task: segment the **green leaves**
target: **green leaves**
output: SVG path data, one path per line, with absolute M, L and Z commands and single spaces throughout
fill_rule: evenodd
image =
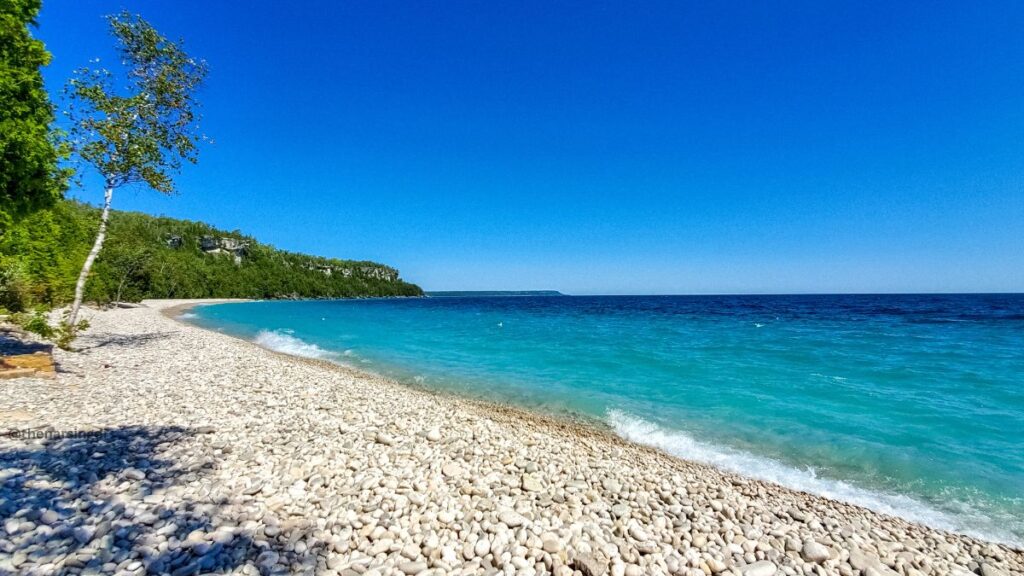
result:
M 72 122 L 70 144 L 75 154 L 98 169 L 110 188 L 141 182 L 162 193 L 174 193 L 173 174 L 181 168 L 183 162 L 196 163 L 199 143 L 204 139 L 198 132 L 198 103 L 195 97 L 207 74 L 206 63 L 188 56 L 179 43 L 170 41 L 139 16 L 124 12 L 109 17 L 111 32 L 117 41 L 122 65 L 119 74 L 104 68 L 80 68 L 64 90 L 69 102 L 67 113 Z
M 51 59 L 42 42 L 33 38 L 29 30 L 40 7 L 40 0 L 3 0 L 0 4 L 0 237 L 15 217 L 50 204 L 60 197 L 65 187 L 67 173 L 58 167 L 59 149 L 49 130 L 54 117 L 53 110 L 43 84 L 40 68 L 48 64 Z
M 397 271 L 374 262 L 329 259 L 278 250 L 238 231 L 221 230 L 200 222 L 150 216 L 142 213 L 113 211 L 110 218 L 109 237 L 88 279 L 87 298 L 95 302 L 132 301 L 149 298 L 247 297 L 251 298 L 316 297 L 414 296 L 423 294 L 418 287 L 400 280 Z M 0 305 L 12 310 L 30 309 L 35 305 L 60 305 L 71 300 L 77 275 L 94 236 L 100 212 L 97 208 L 64 199 L 51 208 L 41 210 L 20 221 L 0 243 Z M 240 264 L 235 264 L 230 254 L 203 252 L 202 239 L 207 236 L 217 239 L 228 238 L 249 244 Z M 329 276 L 322 271 L 327 266 L 334 270 Z M 179 237 L 180 244 L 168 241 Z M 8 298 L 4 299 L 6 285 Z

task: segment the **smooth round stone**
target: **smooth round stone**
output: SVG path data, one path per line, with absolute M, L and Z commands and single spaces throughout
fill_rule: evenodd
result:
M 558 536 L 552 533 L 546 533 L 541 536 L 542 545 L 542 549 L 550 554 L 556 554 L 562 550 L 563 546 Z
M 806 561 L 816 563 L 821 563 L 829 559 L 830 555 L 829 548 L 813 540 L 808 540 L 803 543 L 801 554 Z
M 428 569 L 430 567 L 424 562 L 406 562 L 399 565 L 399 569 L 406 575 L 415 575 Z
M 42 524 L 51 525 L 59 521 L 61 516 L 56 512 L 48 509 L 43 512 L 39 515 L 39 520 Z
M 628 533 L 631 538 L 640 542 L 645 542 L 651 539 L 650 535 L 638 524 L 634 523 L 629 526 Z
M 741 576 L 774 576 L 777 571 L 777 566 L 772 562 L 764 560 L 752 563 L 744 566 L 740 568 L 740 572 Z
M 403 547 L 401 551 L 401 555 L 411 560 L 415 560 L 420 554 L 420 550 L 419 547 L 413 544 L 410 544 Z
M 987 563 L 983 563 L 980 568 L 981 574 L 983 576 L 1006 576 L 1006 573 L 999 569 Z
M 490 542 L 485 538 L 481 538 L 475 543 L 474 550 L 475 556 L 479 557 L 483 557 L 489 552 L 490 548 Z
M 521 487 L 524 491 L 531 492 L 538 492 L 543 491 L 543 487 L 539 480 L 529 474 L 523 474 L 521 481 Z
M 513 511 L 504 511 L 499 514 L 499 520 L 510 528 L 516 528 L 526 523 L 526 519 L 521 515 Z
M 442 474 L 447 477 L 452 478 L 456 477 L 461 476 L 463 471 L 462 467 L 458 464 L 454 462 L 447 462 L 442 467 Z

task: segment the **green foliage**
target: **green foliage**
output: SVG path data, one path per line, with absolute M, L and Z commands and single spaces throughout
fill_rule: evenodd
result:
M 20 262 L 15 259 L 8 259 L 0 258 L 0 309 L 15 312 L 21 312 L 28 308 L 32 300 L 29 291 L 29 285 L 21 268 Z
M 376 263 L 322 258 L 277 250 L 237 231 L 227 232 L 199 222 L 152 216 L 139 213 L 112 211 L 109 240 L 97 260 L 87 283 L 86 299 L 96 302 L 135 301 L 147 298 L 338 298 L 388 296 L 421 296 L 420 287 L 401 281 L 396 270 Z M 79 269 L 88 252 L 98 223 L 99 209 L 72 201 L 60 201 L 51 209 L 39 211 L 19 221 L 0 242 L 0 298 L 3 294 L 6 270 L 11 270 L 18 298 L 0 299 L 0 305 L 13 311 L 29 309 L 33 305 L 58 306 L 70 302 Z M 232 253 L 202 251 L 203 237 L 226 238 L 246 245 L 237 265 Z M 173 237 L 181 238 L 181 246 L 171 247 Z
M 62 195 L 67 174 L 58 168 L 58 147 L 49 129 L 54 117 L 53 110 L 44 87 L 40 69 L 49 63 L 50 57 L 42 42 L 33 38 L 29 30 L 40 8 L 40 0 L 3 0 L 0 4 L 0 236 L 12 224 L 12 220 L 28 212 L 51 204 Z
M 40 310 L 33 312 L 19 312 L 10 316 L 8 320 L 26 330 L 47 339 L 51 340 L 63 349 L 69 350 L 77 334 L 87 329 L 89 325 L 87 320 L 78 321 L 73 327 L 66 319 L 53 326 L 49 322 L 46 314 Z
M 73 202 L 59 201 L 52 208 L 39 210 L 19 220 L 0 240 L 0 304 L 12 311 L 23 311 L 36 304 L 49 305 L 68 302 L 74 292 L 74 282 L 92 240 L 97 223 L 94 217 L 88 221 Z
M 46 338 L 50 338 L 54 336 L 55 331 L 49 324 L 45 315 L 41 312 L 37 312 L 32 313 L 20 312 L 12 316 L 11 320 L 14 324 L 18 325 L 27 331 L 32 332 Z
M 106 181 L 107 188 L 116 188 L 126 184 L 143 183 L 162 193 L 172 193 L 174 189 L 172 174 L 180 168 L 182 160 L 195 163 L 198 142 L 203 139 L 197 133 L 199 119 L 195 94 L 207 74 L 206 63 L 189 57 L 178 43 L 170 41 L 139 16 L 123 12 L 108 18 L 124 66 L 123 77 L 103 68 L 80 68 L 64 90 L 70 102 L 67 112 L 72 124 L 70 143 L 73 153 L 96 168 Z
M 64 320 L 59 323 L 56 327 L 51 329 L 52 331 L 49 337 L 61 348 L 65 350 L 72 350 L 71 345 L 79 333 L 88 329 L 90 323 L 86 320 L 81 320 L 73 325 L 68 321 Z

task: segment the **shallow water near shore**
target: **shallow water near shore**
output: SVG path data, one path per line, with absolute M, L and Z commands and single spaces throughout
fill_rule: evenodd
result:
M 602 420 L 624 438 L 657 447 L 678 456 L 806 491 L 851 502 L 933 526 L 1020 546 L 1024 540 L 1024 301 L 1023 295 L 863 296 L 523 297 L 470 297 L 348 301 L 255 302 L 196 307 L 187 321 L 249 339 L 281 352 L 335 361 L 424 386 L 555 413 L 571 412 Z

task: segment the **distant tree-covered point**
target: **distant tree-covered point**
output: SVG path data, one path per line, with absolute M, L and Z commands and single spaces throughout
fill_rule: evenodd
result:
M 199 222 L 129 212 L 113 211 L 110 218 L 110 235 L 90 275 L 86 289 L 86 300 L 103 304 L 114 301 L 137 301 L 148 298 L 252 298 L 256 299 L 418 296 L 424 294 L 418 286 L 401 280 L 397 269 L 373 262 L 331 259 L 279 250 L 236 231 L 227 232 Z M 76 276 L 91 246 L 99 217 L 99 209 L 76 201 L 59 201 L 54 207 L 29 215 L 7 230 L 0 241 L 0 306 L 14 312 L 36 306 L 56 306 L 68 303 L 73 296 Z

